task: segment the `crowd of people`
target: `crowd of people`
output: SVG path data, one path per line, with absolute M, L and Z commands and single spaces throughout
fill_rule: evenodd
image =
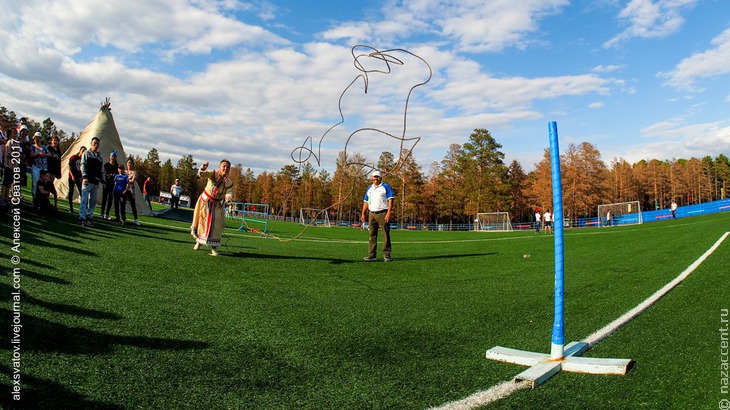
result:
M 553 233 L 554 218 L 554 214 L 551 213 L 549 209 L 546 209 L 544 213 L 541 213 L 539 209 L 536 209 L 535 214 L 535 233 L 539 234 L 541 230 L 545 231 L 547 233 Z
M 4 206 L 10 202 L 11 189 L 16 182 L 22 186 L 27 186 L 28 171 L 30 171 L 31 179 L 31 192 L 33 199 L 33 207 L 38 213 L 53 214 L 57 213 L 57 194 L 54 183 L 55 179 L 61 178 L 61 159 L 63 154 L 58 136 L 52 135 L 46 142 L 40 132 L 35 132 L 32 138 L 32 144 L 29 136 L 30 132 L 26 118 L 22 118 L 15 131 L 0 128 L 0 143 L 2 147 L 2 153 L 0 157 L 0 167 L 3 171 L 2 182 L 2 192 L 0 198 L 0 206 Z M 54 195 L 54 204 L 51 206 L 50 195 Z M 15 180 L 17 174 L 19 180 Z
M 6 130 L 0 126 L 0 144 L 2 151 L 0 158 L 0 167 L 3 171 L 2 180 L 2 195 L 0 199 L 0 206 L 7 205 L 10 201 L 11 190 L 14 184 L 27 187 L 27 177 L 30 172 L 33 211 L 41 215 L 58 215 L 58 193 L 55 187 L 55 181 L 61 178 L 63 152 L 58 135 L 49 136 L 45 141 L 41 132 L 35 132 L 31 141 L 29 127 L 26 118 L 22 118 L 15 130 Z M 101 219 L 111 220 L 111 207 L 114 203 L 116 221 L 126 225 L 126 209 L 128 201 L 132 210 L 134 225 L 140 225 L 135 202 L 136 173 L 134 160 L 129 157 L 125 165 L 118 163 L 116 151 L 110 152 L 110 161 L 104 164 L 99 149 L 100 139 L 93 137 L 89 149 L 83 146 L 68 158 L 68 193 L 67 198 L 70 213 L 74 213 L 74 200 L 75 192 L 79 192 L 79 225 L 93 226 L 92 216 L 96 205 L 99 184 L 103 184 L 102 195 Z M 146 193 L 147 186 L 151 179 L 145 181 L 145 198 L 151 209 L 151 204 Z
M 127 202 L 131 208 L 134 225 L 140 225 L 136 203 L 137 174 L 134 161 L 131 157 L 124 163 L 119 162 L 115 151 L 109 152 L 109 161 L 105 162 L 99 149 L 102 141 L 97 137 L 92 137 L 89 148 L 82 146 L 68 158 L 68 204 L 70 213 L 74 213 L 74 194 L 79 191 L 78 224 L 90 227 L 94 225 L 93 218 L 99 192 L 102 194 L 100 219 L 112 220 L 111 209 L 114 205 L 114 221 L 127 225 Z M 54 181 L 61 178 L 63 153 L 59 138 L 53 135 L 45 141 L 41 132 L 35 132 L 31 143 L 29 127 L 25 118 L 18 123 L 17 129 L 9 132 L 0 127 L 0 144 L 2 151 L 0 158 L 0 167 L 3 171 L 1 206 L 8 205 L 13 185 L 27 186 L 27 174 L 30 173 L 34 213 L 53 216 L 58 214 L 58 195 Z M 229 177 L 231 162 L 222 160 L 218 170 L 208 171 L 208 162 L 203 163 L 199 171 L 199 176 L 206 179 L 206 185 L 195 206 L 191 228 L 191 233 L 195 240 L 195 251 L 203 245 L 211 246 L 211 255 L 216 256 L 225 225 L 225 204 L 232 202 L 233 184 Z M 171 188 L 171 207 L 179 208 L 182 189 L 177 178 Z M 152 209 L 148 188 L 152 181 L 149 177 L 143 183 L 143 195 L 145 203 Z

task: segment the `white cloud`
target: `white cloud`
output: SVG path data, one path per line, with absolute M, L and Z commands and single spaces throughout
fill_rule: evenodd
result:
M 142 47 L 150 45 L 171 50 L 176 53 L 207 53 L 216 48 L 226 48 L 241 44 L 276 43 L 286 43 L 283 39 L 259 27 L 248 25 L 224 14 L 225 10 L 209 5 L 173 0 L 163 0 L 151 2 L 140 0 L 131 0 L 120 2 L 101 2 L 90 0 L 61 0 L 52 2 L 29 0 L 17 9 L 18 19 L 22 22 L 19 36 L 33 39 L 38 46 L 52 48 L 66 55 L 73 55 L 80 52 L 84 46 L 112 47 L 125 52 L 139 52 Z M 217 3 L 218 7 L 225 7 L 225 3 Z
M 702 91 L 695 86 L 696 79 L 726 74 L 730 73 L 730 29 L 727 29 L 710 42 L 715 47 L 706 51 L 694 54 L 690 57 L 684 59 L 671 71 L 667 73 L 660 73 L 659 76 L 669 78 L 664 84 L 680 90 L 697 91 Z
M 684 23 L 684 19 L 681 14 L 681 10 L 693 6 L 698 0 L 631 0 L 619 14 L 618 18 L 629 26 L 621 33 L 604 43 L 605 48 L 613 47 L 631 38 L 660 38 L 673 34 L 679 30 Z
M 599 109 L 604 107 L 604 103 L 602 102 L 594 102 L 590 104 L 589 103 L 589 108 L 595 109 Z
M 537 32 L 539 20 L 549 15 L 558 13 L 562 7 L 568 4 L 568 0 L 523 0 L 518 2 L 511 0 L 424 0 L 409 2 L 389 2 L 383 9 L 384 19 L 367 23 L 359 22 L 345 22 L 323 34 L 327 40 L 348 39 L 354 41 L 366 39 L 394 39 L 418 33 L 436 35 L 448 39 L 455 44 L 458 50 L 478 53 L 499 51 L 509 47 L 523 47 L 530 42 L 528 35 Z
M 601 65 L 594 67 L 591 71 L 591 72 L 598 73 L 607 73 L 617 71 L 622 69 L 626 66 L 624 65 L 610 65 L 604 66 L 605 65 Z
M 722 153 L 730 152 L 730 127 L 721 123 L 708 123 L 686 124 L 680 119 L 671 119 L 656 123 L 642 129 L 642 136 L 653 141 L 635 147 L 624 157 L 633 162 L 643 159 L 650 159 L 654 158 L 662 160 L 676 158 L 701 158 L 707 155 L 715 155 Z

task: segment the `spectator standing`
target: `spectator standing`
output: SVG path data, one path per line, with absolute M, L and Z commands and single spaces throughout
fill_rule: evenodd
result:
M 179 183 L 179 179 L 176 178 L 174 183 L 170 188 L 171 197 L 170 204 L 171 208 L 175 208 L 179 210 L 180 198 L 182 192 L 182 188 Z
M 27 174 L 28 168 L 31 164 L 31 159 L 30 155 L 31 151 L 31 144 L 29 140 L 29 128 L 25 123 L 28 119 L 24 117 L 20 119 L 21 124 L 18 130 L 18 141 L 20 148 L 20 186 L 24 187 L 27 186 Z
M 93 137 L 91 143 L 91 148 L 83 153 L 81 160 L 82 185 L 79 212 L 79 225 L 93 226 L 92 218 L 96 205 L 99 183 L 103 183 L 105 177 L 104 172 L 103 159 L 99 151 L 100 141 L 98 137 Z
M 47 160 L 48 166 L 47 170 L 53 174 L 54 178 L 59 179 L 61 178 L 61 161 L 63 154 L 61 149 L 59 137 L 55 135 L 51 138 L 51 142 L 47 149 L 48 153 Z
M 32 183 L 31 191 L 32 189 L 33 198 L 35 198 L 37 185 L 40 178 L 40 174 L 42 170 L 48 170 L 48 164 L 47 160 L 48 152 L 47 148 L 42 143 L 43 138 L 41 132 L 36 132 L 33 137 L 33 144 L 30 148 L 30 157 L 32 161 L 31 171 Z
M 68 179 L 68 194 L 67 198 L 69 203 L 69 209 L 72 214 L 73 212 L 73 203 L 74 189 L 78 190 L 80 196 L 81 195 L 82 175 L 80 166 L 83 153 L 86 151 L 86 147 L 82 146 L 77 153 L 71 156 L 68 161 L 69 170 Z
M 0 179 L 2 178 L 4 174 L 5 162 L 4 163 L 5 155 L 5 145 L 8 141 L 8 137 L 6 133 L 2 124 L 0 122 L 0 170 L 2 170 L 2 174 L 0 174 Z
M 119 164 L 117 168 L 118 172 L 113 179 L 113 194 L 115 217 L 116 222 L 120 222 L 124 225 L 126 221 L 126 216 L 125 208 L 124 204 L 120 214 L 120 203 L 127 188 L 129 179 L 125 172 L 125 165 Z
M 676 217 L 676 213 L 678 206 L 678 204 L 673 200 L 670 206 L 670 212 L 671 210 L 672 218 L 675 219 Z
M 7 141 L 3 146 L 3 161 L 5 165 L 3 174 L 2 189 L 2 197 L 0 201 L 0 205 L 6 205 L 10 200 L 10 189 L 14 183 L 13 176 L 13 171 L 11 167 L 11 154 L 14 149 L 18 149 L 19 143 L 17 136 L 10 134 Z
M 109 162 L 105 163 L 103 167 L 105 177 L 105 181 L 102 196 L 101 217 L 102 219 L 111 220 L 110 213 L 113 199 L 114 181 L 115 176 L 117 173 L 118 164 L 116 151 L 112 151 L 110 154 Z
M 536 209 L 535 214 L 535 233 L 538 234 L 540 233 L 542 223 L 541 225 L 541 222 L 542 216 L 539 210 L 540 209 Z
M 134 224 L 138 226 L 140 225 L 136 205 L 136 169 L 134 161 L 131 157 L 127 161 L 127 169 L 128 183 L 126 189 L 123 193 L 122 198 L 122 219 L 123 223 L 126 223 L 126 202 L 129 201 L 132 209 L 134 220 Z
M 549 210 L 550 209 L 546 209 L 545 213 L 543 215 L 543 222 L 545 231 L 549 233 L 552 233 L 552 215 Z
M 148 184 L 151 185 L 151 177 L 147 177 L 143 184 L 143 198 L 144 200 L 147 204 L 150 210 L 151 213 L 153 211 L 152 210 L 150 198 L 148 190 Z

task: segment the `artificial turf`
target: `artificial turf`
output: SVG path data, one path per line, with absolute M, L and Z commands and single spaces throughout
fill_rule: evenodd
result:
M 283 222 L 270 222 L 271 237 L 235 231 L 241 222 L 231 220 L 218 258 L 192 249 L 193 242 L 185 223 L 143 217 L 139 228 L 99 220 L 93 228 L 77 226 L 73 215 L 64 212 L 56 219 L 24 214 L 21 235 L 22 335 L 22 407 L 173 408 L 421 409 L 459 399 L 511 378 L 524 368 L 485 360 L 484 350 L 497 345 L 548 352 L 553 314 L 553 236 L 526 231 L 512 233 L 393 231 L 393 262 L 365 262 L 368 232 L 348 227 L 310 228 Z M 637 364 L 626 376 L 594 376 L 562 373 L 533 391 L 522 391 L 494 405 L 498 408 L 714 408 L 720 399 L 720 309 L 730 307 L 728 272 L 730 244 L 726 242 L 687 280 L 643 314 L 591 350 L 587 356 L 632 358 Z M 580 340 L 644 300 L 690 265 L 730 228 L 730 212 L 627 227 L 565 230 L 566 340 Z M 4 406 L 12 406 L 12 344 L 3 343 L 0 384 Z M 10 340 L 12 271 L 3 272 L 1 322 Z M 0 258 L 7 261 L 13 256 L 9 215 L 2 215 Z

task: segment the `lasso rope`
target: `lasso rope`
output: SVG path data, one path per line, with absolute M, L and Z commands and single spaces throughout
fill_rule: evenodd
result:
M 352 187 L 347 194 L 331 205 L 319 211 L 313 219 L 298 234 L 291 238 L 284 239 L 262 231 L 261 236 L 285 242 L 293 241 L 301 237 L 316 221 L 324 212 L 335 208 L 349 200 L 354 191 L 358 181 L 363 179 L 370 172 L 376 170 L 381 171 L 384 176 L 396 173 L 405 165 L 406 160 L 411 154 L 421 138 L 417 137 L 406 138 L 407 128 L 407 117 L 410 98 L 415 89 L 426 84 L 431 80 L 433 73 L 431 66 L 421 57 L 407 50 L 399 48 L 379 50 L 367 45 L 357 45 L 352 47 L 351 52 L 355 68 L 360 72 L 341 93 L 338 102 L 340 121 L 327 129 L 320 137 L 315 148 L 313 138 L 309 135 L 301 145 L 295 148 L 291 153 L 292 160 L 299 165 L 300 171 L 303 164 L 313 159 L 317 166 L 321 166 L 322 155 L 321 151 L 323 142 L 329 133 L 346 121 L 342 107 L 342 102 L 345 94 L 361 79 L 364 86 L 364 93 L 367 94 L 370 83 L 369 74 L 374 73 L 389 75 L 392 71 L 392 65 L 405 65 L 402 60 L 393 55 L 397 52 L 404 53 L 420 60 L 428 69 L 428 76 L 425 80 L 410 87 L 405 101 L 403 115 L 403 125 L 400 135 L 395 135 L 377 128 L 364 127 L 356 130 L 349 135 L 344 146 L 344 166 L 353 168 L 346 173 L 352 176 Z M 355 136 L 359 133 L 368 131 L 378 133 L 399 141 L 399 157 L 395 165 L 390 169 L 379 169 L 373 164 L 349 160 L 347 153 L 348 146 Z M 384 63 L 384 69 L 366 69 L 363 63 L 363 59 L 375 59 Z M 284 203 L 287 203 L 294 191 L 293 188 L 287 195 Z M 410 149 L 404 149 L 405 142 L 412 142 Z M 247 225 L 244 219 L 244 225 L 247 229 L 252 230 Z

